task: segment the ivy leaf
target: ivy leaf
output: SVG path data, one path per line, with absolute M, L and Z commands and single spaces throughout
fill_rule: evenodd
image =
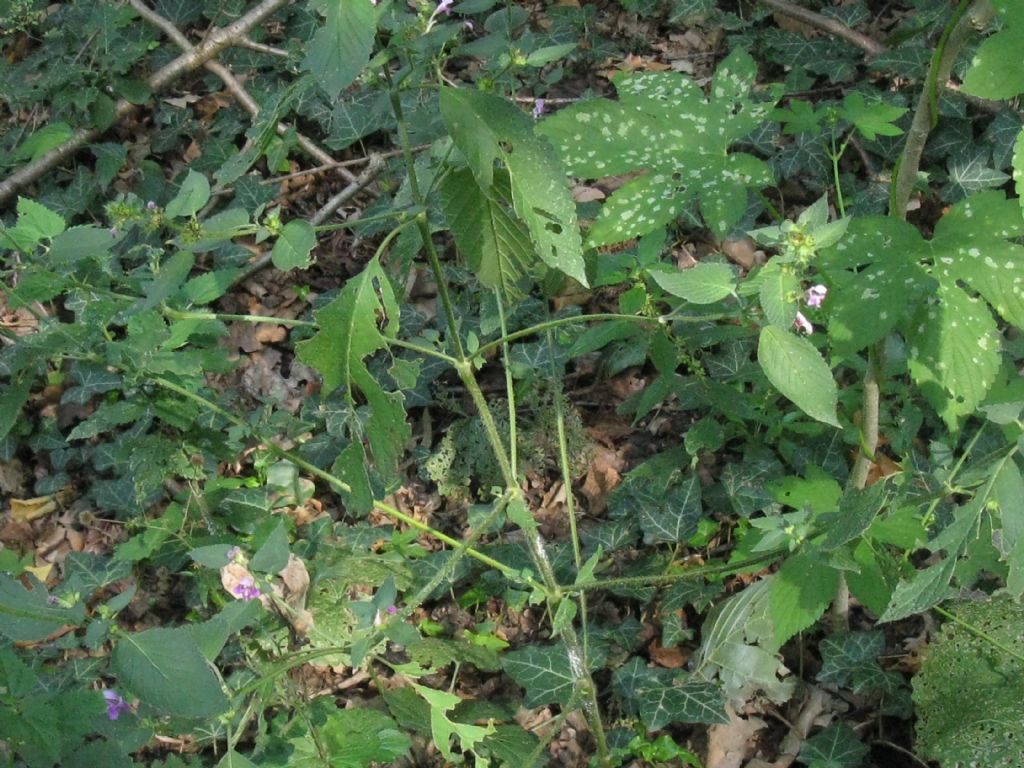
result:
M 948 200 L 957 200 L 981 190 L 1002 186 L 1010 178 L 1007 174 L 990 167 L 990 147 L 976 147 L 966 149 L 950 159 L 947 166 L 948 180 L 942 191 L 943 197 Z
M 466 169 L 449 174 L 442 182 L 440 190 L 441 205 L 459 250 L 470 269 L 485 287 L 498 290 L 506 303 L 512 304 L 525 297 L 527 287 L 537 266 L 535 253 L 524 225 L 512 215 L 500 199 L 477 185 L 472 173 Z M 507 174 L 503 180 L 500 174 L 495 179 L 494 187 L 508 187 Z
M 540 122 L 537 129 L 556 144 L 570 172 L 578 177 L 595 178 L 646 171 L 622 187 L 609 198 L 588 234 L 587 245 L 594 247 L 626 241 L 653 231 L 676 218 L 694 197 L 699 197 L 704 219 L 717 236 L 725 236 L 737 223 L 746 209 L 747 189 L 765 187 L 774 181 L 767 165 L 751 155 L 727 153 L 730 146 L 753 131 L 770 111 L 775 101 L 755 102 L 748 97 L 756 68 L 748 53 L 736 48 L 721 64 L 715 77 L 710 101 L 692 79 L 677 73 L 630 73 L 614 77 L 619 100 L 598 99 L 577 103 Z
M 725 699 L 721 690 L 717 685 L 705 681 L 689 680 L 682 683 L 647 687 L 640 691 L 637 700 L 638 712 L 649 732 L 658 730 L 671 723 L 702 724 L 711 725 L 730 722 L 725 710 Z
M 863 94 L 858 91 L 853 91 L 844 98 L 841 115 L 852 123 L 864 137 L 873 142 L 879 136 L 897 136 L 902 134 L 903 130 L 892 123 L 908 111 L 906 107 L 897 107 L 878 102 L 869 104 L 865 102 Z
M 659 286 L 668 293 L 695 304 L 709 304 L 722 300 L 735 292 L 735 278 L 731 269 L 727 264 L 699 263 L 693 267 L 680 271 L 669 271 L 651 270 L 650 275 Z
M 121 681 L 149 706 L 167 714 L 193 718 L 213 717 L 225 711 L 229 705 L 218 678 L 190 634 L 183 628 L 155 628 L 140 633 L 123 635 L 112 653 L 112 664 Z
M 770 382 L 785 396 L 812 418 L 835 427 L 840 426 L 836 414 L 838 398 L 836 385 L 829 368 L 819 352 L 809 341 L 776 326 L 766 326 L 761 331 L 758 347 L 758 361 Z
M 320 329 L 314 337 L 297 345 L 298 358 L 321 373 L 326 394 L 344 385 L 346 398 L 353 404 L 357 392 L 361 393 L 369 405 L 371 413 L 364 428 L 378 470 L 387 478 L 397 473 L 399 459 L 411 432 L 405 418 L 402 393 L 386 391 L 367 367 L 367 358 L 386 348 L 390 339 L 396 337 L 399 320 L 399 308 L 392 286 L 378 259 L 374 258 L 359 275 L 348 281 L 337 298 L 325 307 L 314 313 Z M 352 480 L 353 487 L 368 483 L 365 465 L 359 469 L 360 478 Z
M 505 654 L 502 661 L 504 670 L 518 684 L 524 688 L 524 707 L 531 708 L 553 703 L 563 706 L 568 705 L 573 696 L 576 681 L 573 675 L 567 648 L 563 643 L 542 647 L 531 645 Z
M 834 723 L 802 744 L 797 760 L 810 768 L 857 768 L 863 764 L 863 760 L 869 750 L 868 746 L 861 742 L 851 727 L 845 723 Z
M 546 264 L 587 285 L 575 206 L 556 155 L 548 143 L 534 134 L 532 120 L 515 106 L 496 96 L 468 89 L 442 88 L 440 99 L 441 116 L 456 145 L 465 156 L 480 188 L 487 191 L 493 187 L 495 161 L 500 160 L 507 170 L 513 208 L 523 222 L 540 257 Z
M 304 269 L 310 265 L 310 254 L 316 243 L 316 236 L 312 226 L 306 220 L 294 220 L 287 223 L 283 228 L 272 250 L 272 261 L 275 267 L 282 271 L 288 271 L 294 268 Z
M 353 83 L 368 62 L 372 52 L 377 20 L 377 12 L 371 0 L 329 0 L 325 24 L 314 35 L 302 64 L 303 68 L 311 72 L 331 101 L 336 101 L 342 89 Z
M 177 194 L 165 207 L 164 212 L 168 218 L 173 218 L 193 216 L 207 204 L 211 193 L 209 182 L 204 175 L 190 169 Z
M 878 666 L 877 659 L 884 652 L 885 642 L 884 633 L 878 630 L 865 632 L 847 632 L 828 636 L 821 641 L 820 648 L 822 659 L 822 666 L 817 676 L 819 682 L 833 683 L 839 686 L 849 687 L 854 677 L 866 666 Z
M 813 625 L 824 613 L 835 596 L 838 585 L 838 571 L 808 552 L 801 552 L 789 557 L 772 580 L 771 614 L 777 642 L 781 644 L 797 633 Z
M 608 503 L 613 518 L 638 520 L 647 542 L 683 542 L 695 533 L 703 514 L 699 479 L 695 473 L 683 470 L 689 460 L 681 450 L 677 449 L 659 454 L 633 469 L 622 484 L 609 496 Z

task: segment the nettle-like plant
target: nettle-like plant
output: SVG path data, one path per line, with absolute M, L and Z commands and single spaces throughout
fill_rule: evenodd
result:
M 448 0 L 433 8 L 356 0 L 306 9 L 302 65 L 311 75 L 268 98 L 240 150 L 146 199 L 127 192 L 106 206 L 108 225 L 72 225 L 52 206 L 22 196 L 0 236 L 6 254 L 6 304 L 32 328 L 3 336 L 0 432 L 4 461 L 29 450 L 46 464 L 34 487 L 39 506 L 73 495 L 127 528 L 112 555 L 70 554 L 58 578 L 7 549 L 0 553 L 0 737 L 14 760 L 30 765 L 125 764 L 157 734 L 190 733 L 225 766 L 385 765 L 411 754 L 418 734 L 448 763 L 543 765 L 548 742 L 577 710 L 595 765 L 634 759 L 700 762 L 664 729 L 729 722 L 728 701 L 792 699 L 795 683 L 780 651 L 833 608 L 817 681 L 873 699 L 886 715 L 910 716 L 906 682 L 879 664 L 881 633 L 849 631 L 849 595 L 885 623 L 926 611 L 969 589 L 1024 594 L 1018 443 L 1022 430 L 1016 330 L 1024 321 L 1023 208 L 1003 190 L 969 195 L 944 211 L 927 238 L 904 218 L 939 93 L 976 22 L 1001 21 L 966 71 L 965 88 L 979 97 L 1008 98 L 1020 92 L 1020 62 L 1006 54 L 1024 21 L 1010 1 L 961 5 L 944 23 L 911 126 L 897 125 L 906 108 L 855 92 L 819 111 L 795 100 L 780 110 L 781 86 L 758 86 L 755 60 L 738 46 L 718 65 L 706 89 L 682 73 L 615 75 L 616 99 L 583 100 L 540 120 L 505 97 L 575 45 L 528 31 L 514 6 L 462 3 L 484 31 L 472 42 Z M 324 225 L 327 214 L 284 222 L 251 174 L 260 162 L 274 169 L 311 141 L 279 123 L 306 100 L 315 105 L 350 93 L 366 107 L 344 106 L 349 124 L 396 132 L 390 191 L 357 220 Z M 571 366 L 596 360 L 607 373 L 649 365 L 651 383 L 621 405 L 637 421 L 660 408 L 684 425 L 673 444 L 633 468 L 587 526 L 578 521 L 579 420 L 562 382 Z M 374 254 L 334 294 L 318 297 L 296 318 L 222 312 L 216 305 L 253 272 L 245 242 L 281 272 L 310 267 L 319 233 L 344 227 L 379 237 Z M 433 444 L 412 451 L 411 409 L 432 406 L 444 381 L 462 386 L 446 451 L 490 452 L 461 463 L 456 523 L 407 508 L 395 494 L 410 481 L 409 459 L 429 461 Z M 833 199 L 811 195 L 795 217 L 776 213 L 770 158 L 753 135 L 778 123 L 795 136 L 828 128 Z M 243 406 L 223 338 L 245 323 L 291 328 L 293 380 Z M 887 218 L 846 216 L 840 161 L 851 144 L 904 135 Z M 973 720 L 963 738 L 945 736 L 934 704 L 965 671 L 932 664 L 913 695 L 926 710 L 921 747 L 940 761 L 1010 754 L 1008 747 L 977 744 L 979 733 L 1010 741 Z M 682 271 L 670 255 L 682 221 L 703 222 L 715 246 L 745 230 L 772 253 L 742 270 L 715 252 Z M 483 609 L 459 632 L 433 620 L 425 609 L 449 593 L 467 613 L 490 603 L 542 616 L 514 649 Z M 289 671 L 312 663 L 332 667 L 371 685 L 371 706 L 338 707 L 332 698 L 308 700 Z M 592 598 L 606 593 L 640 608 L 660 626 L 662 648 L 688 643 L 694 653 L 686 668 L 651 667 L 634 614 L 608 622 Z M 174 612 L 176 626 L 138 628 L 134 605 L 147 573 L 172 574 L 188 610 Z M 555 468 L 565 491 L 564 540 L 550 535 L 523 480 L 530 462 Z M 858 765 L 867 751 L 850 728 L 836 724 L 807 741 L 799 759 L 809 765 Z M 507 675 L 521 696 L 474 701 L 457 695 L 464 670 Z M 960 611 L 959 623 L 994 625 L 990 646 L 1013 658 L 1014 610 Z M 567 180 L 631 176 L 602 205 L 577 208 Z M 617 311 L 590 313 L 551 299 L 587 287 L 608 289 Z M 478 86 L 453 84 L 444 67 L 459 54 L 485 58 Z M 433 315 L 406 300 L 413 272 L 428 275 L 437 296 Z M 524 423 L 547 425 L 547 457 L 525 456 Z M 517 708 L 559 707 L 548 729 L 518 725 Z M 730 554 L 693 565 L 683 555 L 730 536 Z M 1024 133 L 1011 160 L 1018 186 L 1024 176 Z M 321 498 L 339 500 L 336 519 L 312 514 Z M 504 391 L 489 401 L 480 378 L 493 373 Z M 910 555 L 925 548 L 934 555 L 920 571 Z M 703 615 L 699 640 L 686 622 Z

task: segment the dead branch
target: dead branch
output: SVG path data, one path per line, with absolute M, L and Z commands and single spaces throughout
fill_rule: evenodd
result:
M 775 9 L 781 13 L 853 44 L 873 56 L 888 50 L 886 46 L 870 37 L 854 30 L 837 20 L 799 6 L 786 0 L 760 0 L 765 4 Z
M 150 76 L 146 82 L 154 92 L 159 92 L 184 73 L 192 71 L 203 65 L 227 47 L 245 38 L 250 30 L 290 0 L 263 0 L 251 10 L 228 26 L 213 30 L 204 42 L 183 54 Z M 96 128 L 82 128 L 75 132 L 69 139 L 34 161 L 22 167 L 7 177 L 0 185 L 0 205 L 5 202 L 20 189 L 33 182 L 75 154 L 86 145 L 100 137 L 104 132 Z M 135 110 L 136 106 L 123 99 L 115 104 L 115 123 Z
M 261 108 L 241 83 L 227 67 L 215 60 L 203 62 L 206 69 L 217 76 L 242 107 L 255 119 Z M 182 32 L 169 20 L 152 10 L 141 0 L 129 0 L 130 5 L 137 11 L 142 18 L 161 29 L 167 36 L 187 54 L 196 49 Z M 312 140 L 300 133 L 296 133 L 297 142 L 300 148 L 320 163 L 325 164 L 333 163 L 333 158 Z M 335 166 L 335 171 L 350 184 L 354 183 L 357 177 L 342 166 Z M 275 130 L 280 135 L 287 133 L 292 128 L 283 122 L 277 125 Z M 242 44 L 245 38 L 241 38 L 237 43 Z

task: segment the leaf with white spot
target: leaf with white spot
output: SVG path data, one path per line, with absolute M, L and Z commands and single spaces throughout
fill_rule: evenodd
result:
M 915 304 L 913 297 L 923 291 L 929 283 L 927 273 L 917 265 L 902 259 L 892 259 L 891 263 L 877 263 L 868 266 L 856 274 L 843 271 L 835 274 L 830 289 L 828 305 L 828 332 L 830 342 L 835 350 L 843 354 L 855 353 L 885 338 L 892 329 L 907 319 L 908 312 Z
M 564 644 L 558 644 L 544 647 L 531 645 L 505 654 L 503 658 L 503 670 L 525 689 L 523 705 L 529 708 L 555 703 L 563 706 L 568 705 L 572 698 L 577 678 L 573 674 L 568 650 Z
M 1021 130 L 1014 144 L 1012 164 L 1015 189 L 1018 195 L 1018 201 L 1022 208 L 1022 213 L 1024 213 L 1024 130 Z
M 771 169 L 761 160 L 742 153 L 729 154 L 729 147 L 757 128 L 775 104 L 776 94 L 764 101 L 753 101 L 749 95 L 757 68 L 748 54 L 738 48 L 720 65 L 713 79 L 710 98 L 688 77 L 679 73 L 628 73 L 614 77 L 619 101 L 603 99 L 578 102 L 539 123 L 536 130 L 553 140 L 569 172 L 581 178 L 596 178 L 645 171 L 643 175 L 620 188 L 609 198 L 588 235 L 587 244 L 591 247 L 623 242 L 655 230 L 676 218 L 690 200 L 697 196 L 705 221 L 716 235 L 724 238 L 737 224 L 746 211 L 748 189 L 759 189 L 772 183 Z
M 911 376 L 925 397 L 938 412 L 951 430 L 956 430 L 960 418 L 973 412 L 984 399 L 1000 367 L 1000 339 L 994 318 L 981 300 L 970 296 L 954 283 L 940 280 L 935 297 L 919 309 L 906 333 L 908 349 L 908 365 Z

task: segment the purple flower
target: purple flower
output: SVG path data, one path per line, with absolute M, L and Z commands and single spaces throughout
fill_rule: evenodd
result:
M 256 586 L 252 578 L 246 578 L 242 579 L 231 591 L 236 598 L 243 600 L 247 602 L 260 597 L 261 592 L 258 586 Z
M 241 549 L 237 546 L 232 546 L 226 553 L 226 559 L 231 562 L 237 561 L 241 553 Z
M 151 200 L 147 202 L 146 206 L 147 210 L 152 211 L 156 209 L 158 205 L 153 201 Z
M 545 99 L 541 98 L 537 98 L 534 103 L 532 111 L 532 115 L 534 119 L 540 118 L 543 114 L 545 110 Z
M 434 16 L 435 15 L 442 13 L 446 15 L 450 15 L 454 0 L 440 0 L 434 12 Z
M 798 311 L 795 318 L 794 323 L 798 330 L 809 336 L 814 330 L 813 326 L 803 314 Z
M 394 615 L 398 613 L 398 609 L 397 606 L 393 605 L 389 605 L 386 610 L 386 612 L 390 615 Z
M 112 689 L 106 689 L 101 692 L 106 701 L 107 715 L 110 720 L 117 720 L 122 713 L 130 712 L 130 706 L 119 693 Z
M 820 284 L 816 284 L 807 289 L 805 293 L 805 298 L 808 305 L 813 308 L 819 308 L 824 301 L 828 293 L 827 286 Z
M 111 227 L 109 231 L 110 235 L 111 235 L 112 239 L 116 239 L 118 236 L 118 229 L 115 227 Z
M 47 599 L 48 605 L 61 605 L 61 599 L 56 595 L 50 595 Z

